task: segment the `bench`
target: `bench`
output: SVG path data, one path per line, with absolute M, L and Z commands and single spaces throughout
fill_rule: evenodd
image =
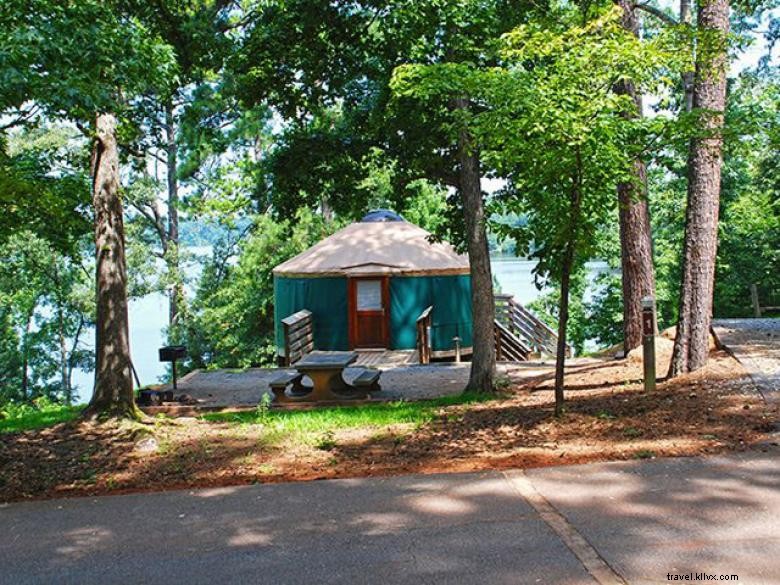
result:
M 268 383 L 274 396 L 274 401 L 282 401 L 288 385 L 292 385 L 291 394 L 304 394 L 308 392 L 301 383 L 304 375 L 296 371 L 291 371 L 282 373 Z
M 379 383 L 379 379 L 381 375 L 381 370 L 375 369 L 364 369 L 352 382 L 352 386 L 358 389 L 364 389 L 375 392 L 382 391 Z

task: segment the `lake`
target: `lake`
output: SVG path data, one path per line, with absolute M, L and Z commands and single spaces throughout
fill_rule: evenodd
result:
M 141 384 L 145 385 L 161 381 L 166 374 L 166 365 L 158 361 L 158 349 L 165 343 L 163 329 L 167 323 L 168 311 L 167 297 L 162 293 L 154 293 L 144 297 L 131 300 L 129 308 L 131 353 Z M 512 256 L 496 256 L 491 258 L 493 273 L 503 293 L 512 294 L 521 304 L 528 304 L 541 294 L 534 284 L 532 271 L 536 264 L 536 261 L 519 259 Z M 78 387 L 81 398 L 86 400 L 91 392 L 94 374 L 76 370 L 73 377 L 74 384 Z M 590 285 L 599 273 L 610 270 L 606 262 L 594 261 L 586 264 Z M 586 298 L 593 294 L 593 286 L 589 286 Z M 87 341 L 94 344 L 94 337 Z

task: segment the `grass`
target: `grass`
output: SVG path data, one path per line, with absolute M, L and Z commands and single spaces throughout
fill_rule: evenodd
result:
M 273 437 L 272 443 L 286 437 L 294 436 L 300 440 L 321 444 L 321 448 L 330 447 L 333 433 L 340 430 L 360 428 L 368 429 L 386 427 L 392 425 L 411 425 L 418 426 L 433 420 L 438 409 L 445 406 L 472 404 L 497 399 L 499 396 L 467 392 L 459 395 L 443 397 L 431 400 L 412 402 L 401 401 L 366 405 L 320 408 L 309 410 L 259 410 L 236 413 L 220 413 L 206 414 L 201 417 L 209 421 L 233 423 L 239 425 L 264 425 L 267 439 Z
M 9 433 L 40 428 L 50 426 L 75 419 L 84 408 L 84 405 L 68 406 L 48 403 L 40 406 L 24 405 L 5 405 L 0 411 L 0 433 Z

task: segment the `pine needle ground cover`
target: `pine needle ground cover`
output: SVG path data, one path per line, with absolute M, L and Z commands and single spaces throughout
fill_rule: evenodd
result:
M 654 393 L 642 390 L 640 361 L 588 360 L 568 372 L 566 412 L 560 419 L 553 417 L 552 381 L 547 375 L 506 389 L 500 395 L 484 396 L 469 394 L 433 401 L 297 411 L 276 411 L 261 407 L 252 412 L 215 414 L 197 418 L 154 417 L 140 423 L 94 423 L 75 419 L 44 428 L 0 433 L 0 501 L 71 495 L 85 495 L 298 480 L 545 466 L 597 461 L 697 455 L 755 448 L 772 439 L 777 412 L 762 401 L 750 378 L 734 359 L 722 352 L 714 352 L 705 370 L 662 383 Z

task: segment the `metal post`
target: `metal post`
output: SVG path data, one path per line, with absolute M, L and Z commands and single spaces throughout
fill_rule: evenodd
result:
M 177 376 L 176 363 L 176 359 L 174 359 L 172 363 L 173 384 L 173 389 L 177 391 Z
M 455 363 L 460 363 L 461 361 L 461 348 L 460 346 L 461 340 L 459 336 L 455 336 L 453 339 L 455 346 Z
M 642 309 L 643 351 L 643 359 L 644 387 L 645 391 L 653 391 L 656 387 L 656 373 L 655 328 L 655 303 L 653 298 L 648 296 L 641 299 Z

